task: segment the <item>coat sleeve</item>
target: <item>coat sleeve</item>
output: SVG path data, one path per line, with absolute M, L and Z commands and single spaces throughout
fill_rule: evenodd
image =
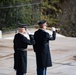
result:
M 34 36 L 33 35 L 29 35 L 30 39 L 30 40 L 26 38 L 23 39 L 23 41 L 29 45 L 34 45 L 35 43 Z
M 13 41 L 13 47 L 15 51 L 17 47 L 16 41 L 17 39 L 17 34 L 15 34 Z
M 53 31 L 52 36 L 48 33 L 46 35 L 46 39 L 49 40 L 55 40 L 56 38 L 56 31 Z

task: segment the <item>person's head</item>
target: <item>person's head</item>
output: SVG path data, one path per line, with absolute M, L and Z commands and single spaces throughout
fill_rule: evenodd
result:
M 26 26 L 24 25 L 20 25 L 18 28 L 18 30 L 19 32 L 24 34 L 25 32 L 26 34 Z
M 45 29 L 46 29 L 47 25 L 46 20 L 43 20 L 38 23 L 38 24 L 40 28 Z

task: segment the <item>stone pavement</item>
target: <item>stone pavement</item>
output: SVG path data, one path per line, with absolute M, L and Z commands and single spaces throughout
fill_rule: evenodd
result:
M 48 68 L 47 71 L 47 75 L 76 75 L 76 38 L 64 37 L 58 37 L 57 35 L 57 39 L 54 41 L 50 41 L 51 54 L 53 63 L 53 66 Z M 15 75 L 15 70 L 13 68 L 13 62 L 14 64 L 13 59 L 13 52 L 14 54 L 13 47 L 13 40 L 11 39 L 6 39 L 2 38 L 4 39 L 0 39 L 0 75 Z M 36 75 L 36 65 L 35 52 L 34 54 L 32 46 L 28 46 L 28 58 L 27 56 L 28 60 L 27 69 L 28 69 L 27 71 L 27 75 Z

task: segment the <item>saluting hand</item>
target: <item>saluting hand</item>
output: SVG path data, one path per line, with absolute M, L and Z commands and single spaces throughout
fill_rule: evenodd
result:
M 52 27 L 52 31 L 56 31 L 55 27 Z
M 26 30 L 28 35 L 30 35 L 30 32 L 27 28 Z

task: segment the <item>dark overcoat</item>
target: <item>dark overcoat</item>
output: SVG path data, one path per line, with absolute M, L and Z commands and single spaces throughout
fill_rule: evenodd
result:
M 30 40 L 27 39 L 24 35 L 22 35 L 21 33 L 17 33 L 14 38 L 13 43 L 14 43 L 14 68 L 16 71 L 20 71 L 20 72 L 25 73 L 27 72 L 27 51 L 25 51 L 25 49 L 27 49 L 27 47 L 28 45 L 34 45 L 35 42 L 34 40 L 34 37 L 32 35 L 29 35 L 30 38 Z M 24 51 L 23 51 L 24 50 Z
M 53 30 L 52 36 L 48 35 L 50 34 L 41 29 L 40 29 L 36 31 L 34 35 L 35 43 L 34 47 L 33 45 L 34 49 L 35 53 L 36 53 L 36 57 L 37 67 L 48 67 L 52 66 L 52 62 L 51 57 L 49 45 L 49 40 L 55 40 L 56 36 L 56 32 L 54 31 Z

